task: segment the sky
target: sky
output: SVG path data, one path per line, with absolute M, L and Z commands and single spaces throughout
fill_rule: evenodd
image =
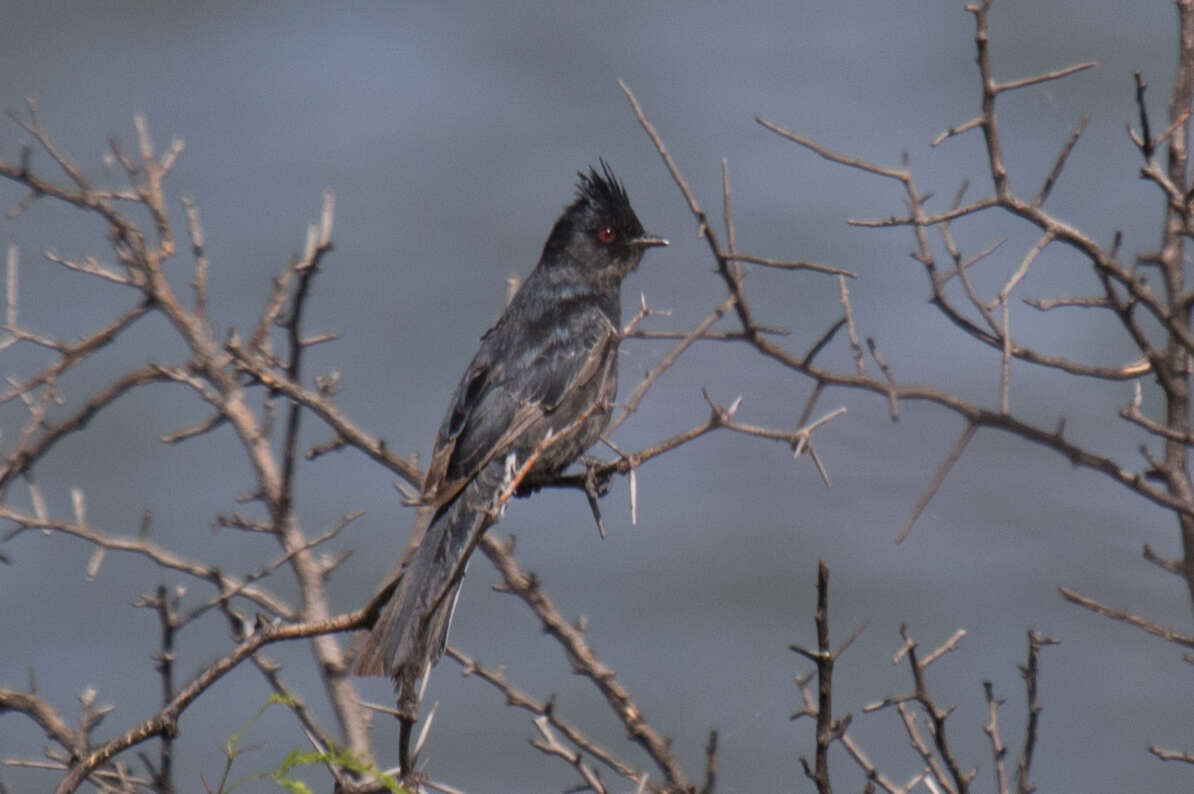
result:
M 308 373 L 340 372 L 342 410 L 397 451 L 427 454 L 456 381 L 503 304 L 506 278 L 529 272 L 580 171 L 604 156 L 623 180 L 644 226 L 673 243 L 649 254 L 622 292 L 628 314 L 641 298 L 662 311 L 645 328 L 689 329 L 725 296 L 690 213 L 615 82 L 631 86 L 706 210 L 720 218 L 722 157 L 729 165 L 740 250 L 849 268 L 859 333 L 874 337 L 901 382 L 943 386 L 987 406 L 998 406 L 999 360 L 936 313 L 908 231 L 853 229 L 846 220 L 902 213 L 899 186 L 826 162 L 755 124 L 757 114 L 848 154 L 895 166 L 906 152 L 919 186 L 940 208 L 967 178 L 972 199 L 991 189 L 977 132 L 931 147 L 933 137 L 978 112 L 972 19 L 955 0 L 609 4 L 365 3 L 7 3 L 0 28 L 0 107 L 19 116 L 31 96 L 46 127 L 97 183 L 114 179 L 102 160 L 111 136 L 133 150 L 133 115 L 144 115 L 160 148 L 181 137 L 186 147 L 166 185 L 179 223 L 182 196 L 194 197 L 207 233 L 214 321 L 222 327 L 250 328 L 276 275 L 297 251 L 328 187 L 336 192 L 335 246 L 315 284 L 308 327 L 340 336 L 313 351 Z M 1042 657 L 1042 726 L 1033 778 L 1043 792 L 1188 789 L 1189 769 L 1150 757 L 1148 744 L 1190 749 L 1189 668 L 1176 648 L 1066 604 L 1056 592 L 1064 585 L 1187 631 L 1191 612 L 1185 586 L 1141 559 L 1142 544 L 1178 556 L 1173 518 L 1052 453 L 982 430 L 903 544 L 893 538 L 959 432 L 957 417 L 912 403 L 893 424 L 880 397 L 829 390 L 818 410 L 848 409 L 815 438 L 833 485 L 782 446 L 717 432 L 640 470 L 635 525 L 624 479 L 602 503 L 609 537 L 601 541 L 578 493 L 542 493 L 513 505 L 496 531 L 518 535 L 518 554 L 569 617 L 586 615 L 593 644 L 696 776 L 709 729 L 719 730 L 722 792 L 808 791 L 797 757 L 812 753 L 812 722 L 787 719 L 800 705 L 792 677 L 809 669 L 787 646 L 813 643 L 816 561 L 830 565 L 832 633 L 842 639 L 866 620 L 870 626 L 841 661 L 836 708 L 856 714 L 852 734 L 893 779 L 907 779 L 920 768 L 893 713 L 861 715 L 862 705 L 910 688 L 908 669 L 890 664 L 903 622 L 926 649 L 965 629 L 961 645 L 931 669 L 939 701 L 957 705 L 950 724 L 962 764 L 979 767 L 978 790 L 994 790 L 982 681 L 1006 699 L 1001 721 L 1010 747 L 1020 744 L 1025 702 L 1019 672 L 1030 627 L 1062 641 Z M 1082 115 L 1091 121 L 1047 207 L 1102 242 L 1121 229 L 1129 252 L 1156 246 L 1161 205 L 1124 130 L 1135 118 L 1132 72 L 1145 77 L 1156 119 L 1163 113 L 1175 50 L 1172 4 L 1061 0 L 997 0 L 992 11 L 992 55 L 1001 80 L 1092 59 L 1097 68 L 1001 98 L 1000 117 L 1013 187 L 1031 195 Z M 136 559 L 111 555 L 93 582 L 83 580 L 91 548 L 70 539 L 26 533 L 0 547 L 11 564 L 0 567 L 0 684 L 25 687 L 32 667 L 41 693 L 70 715 L 87 686 L 117 707 L 99 731 L 108 737 L 145 718 L 157 705 L 154 615 L 128 606 L 161 581 L 197 604 L 207 589 Z M 70 489 L 86 492 L 89 520 L 111 533 L 134 534 L 147 508 L 160 544 L 246 573 L 276 553 L 267 539 L 210 527 L 252 483 L 242 455 L 227 432 L 166 448 L 158 437 L 204 418 L 203 406 L 176 388 L 156 387 L 126 397 L 37 467 L 52 514 L 70 516 Z M 466 792 L 560 791 L 575 781 L 567 768 L 528 746 L 534 726 L 448 660 L 434 672 L 427 699 L 440 705 L 424 756 L 433 776 Z M 497 574 L 484 559 L 471 565 L 450 640 L 541 698 L 557 692 L 560 712 L 643 764 L 600 700 L 514 599 L 491 591 Z M 742 396 L 741 421 L 792 427 L 811 384 L 738 346 L 697 344 L 657 385 L 613 441 L 634 450 L 708 418 L 702 387 L 723 404 Z M 353 552 L 328 585 L 335 610 L 361 606 L 401 552 L 411 518 L 386 471 L 347 451 L 301 468 L 298 515 L 312 534 L 351 511 L 366 511 L 328 550 Z M 111 260 L 100 226 L 79 212 L 41 203 L 0 225 L 0 244 L 20 246 L 20 321 L 35 329 L 75 338 L 129 304 L 129 295 L 50 265 L 42 251 Z M 1048 427 L 1064 416 L 1072 437 L 1139 470 L 1141 437 L 1117 418 L 1133 387 L 1074 380 L 1017 363 L 1012 369 L 1012 409 Z M 248 667 L 232 674 L 183 716 L 177 780 L 181 791 L 220 777 L 223 741 L 244 728 L 269 692 Z M 789 332 L 783 344 L 804 351 L 839 311 L 837 281 L 820 275 L 751 269 L 746 284 L 758 317 Z M 1017 302 L 1010 311 L 1021 338 L 1057 354 L 1118 366 L 1138 355 L 1109 319 L 1090 312 L 1040 314 Z M 63 383 L 65 411 L 127 367 L 185 359 L 168 326 L 154 319 Z M 998 289 L 1036 237 L 1005 215 L 954 224 L 959 244 L 973 253 L 1003 235 L 1009 242 L 975 274 L 981 289 Z M 1027 298 L 1091 293 L 1097 285 L 1074 254 L 1049 248 L 1019 292 Z M 233 769 L 244 775 L 274 768 L 302 738 L 290 717 L 275 708 L 251 728 L 256 748 Z M 230 647 L 226 627 L 215 617 L 179 638 L 185 673 Z M 27 718 L 0 714 L 0 757 L 37 757 L 45 742 Z M 271 649 L 319 715 L 331 722 L 304 646 Z M 667 352 L 664 342 L 625 343 L 620 398 Z M 18 346 L 0 353 L 3 375 L 21 377 L 45 362 L 44 354 Z M 7 118 L 0 122 L 0 160 L 14 162 L 29 136 Z M 7 768 L 0 776 L 16 792 L 48 788 L 46 772 Z M 0 407 L 0 450 L 12 446 L 24 409 Z M 862 787 L 857 770 L 839 756 L 834 769 L 843 791 Z M 850 352 L 839 339 L 825 360 L 847 371 Z M 368 679 L 363 696 L 385 702 L 388 684 Z M 326 441 L 327 429 L 309 420 L 303 441 Z M 185 286 L 189 263 L 179 256 L 169 274 Z M 0 204 L 9 209 L 24 193 L 4 184 Z M 392 727 L 378 725 L 377 747 L 392 747 Z M 19 486 L 5 498 L 27 505 Z

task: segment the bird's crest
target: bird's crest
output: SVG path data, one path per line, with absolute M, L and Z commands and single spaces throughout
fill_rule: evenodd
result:
M 597 216 L 607 218 L 627 227 L 638 227 L 639 223 L 631 205 L 624 187 L 613 173 L 609 165 L 604 159 L 599 159 L 600 171 L 591 167 L 587 173 L 579 172 L 576 198 L 569 210 L 587 210 Z

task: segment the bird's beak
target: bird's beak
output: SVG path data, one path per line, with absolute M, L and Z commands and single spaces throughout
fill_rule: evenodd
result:
M 663 238 L 653 236 L 645 234 L 629 241 L 630 245 L 643 248 L 662 246 L 669 246 L 669 241 Z

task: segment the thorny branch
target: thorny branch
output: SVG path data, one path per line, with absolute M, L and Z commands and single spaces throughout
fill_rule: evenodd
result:
M 824 561 L 819 561 L 817 579 L 817 603 L 815 619 L 817 639 L 817 650 L 811 650 L 798 645 L 791 645 L 790 649 L 816 664 L 817 698 L 815 704 L 807 697 L 803 708 L 792 715 L 793 720 L 803 716 L 812 716 L 816 722 L 816 746 L 815 761 L 811 765 L 803 755 L 800 760 L 805 774 L 816 786 L 819 794 L 831 794 L 829 751 L 832 744 L 844 737 L 852 719 L 850 714 L 839 720 L 833 718 L 832 696 L 834 664 L 841 655 L 865 629 L 866 623 L 858 629 L 836 650 L 831 647 L 829 636 L 828 593 L 829 568 Z
M 669 790 L 679 792 L 691 791 L 692 785 L 671 750 L 670 743 L 649 724 L 627 689 L 616 678 L 613 671 L 597 657 L 581 628 L 565 619 L 534 576 L 522 570 L 513 556 L 509 547 L 490 533 L 482 536 L 479 546 L 502 575 L 505 589 L 525 602 L 543 623 L 544 630 L 563 647 L 575 672 L 589 679 L 612 707 L 631 738 L 645 750 L 663 774 Z
M 317 559 L 292 510 L 289 494 L 295 454 L 292 443 L 284 448 L 282 460 L 269 443 L 268 422 L 254 412 L 235 369 L 205 317 L 207 265 L 197 211 L 187 203 L 187 224 L 195 266 L 193 282 L 196 298 L 194 309 L 181 303 L 163 268 L 175 252 L 174 234 L 162 182 L 183 148 L 178 140 L 163 154 L 156 155 L 146 122 L 136 118 L 136 156 L 127 156 L 114 140 L 112 153 L 132 185 L 128 190 L 111 191 L 95 188 L 70 158 L 55 145 L 30 102 L 28 118 L 17 121 L 68 176 L 71 184 L 60 185 L 33 171 L 28 153 L 16 165 L 0 162 L 0 175 L 27 187 L 31 194 L 15 211 L 26 211 L 38 198 L 54 198 L 97 214 L 107 223 L 113 251 L 125 274 L 118 274 L 91 260 L 80 266 L 51 254 L 47 258 L 78 272 L 117 283 L 137 296 L 136 304 L 102 328 L 74 342 L 54 340 L 18 326 L 17 254 L 11 249 L 7 261 L 5 346 L 21 342 L 36 344 L 57 353 L 53 362 L 32 376 L 10 381 L 10 390 L 0 401 L 19 398 L 29 407 L 29 420 L 5 454 L 0 471 L 0 491 L 6 492 L 16 477 L 25 477 L 34 511 L 23 511 L 6 502 L 0 509 L 12 526 L 6 537 L 34 527 L 69 534 L 94 543 L 98 550 L 87 572 L 93 577 L 107 549 L 140 553 L 164 568 L 182 571 L 212 583 L 220 593 L 213 605 L 244 597 L 276 615 L 301 624 L 321 624 L 332 619 L 325 593 L 325 579 L 333 564 Z M 185 385 L 214 410 L 214 417 L 164 439 L 174 443 L 223 424 L 231 428 L 240 440 L 258 481 L 253 493 L 271 517 L 268 531 L 278 539 L 282 557 L 265 571 L 242 580 L 219 569 L 173 553 L 147 538 L 148 522 L 139 537 L 111 535 L 85 523 L 82 491 L 75 492 L 75 520 L 51 519 L 31 472 L 62 438 L 85 429 L 89 421 L 126 394 L 147 384 L 167 382 Z M 161 315 L 185 342 L 191 357 L 184 366 L 154 364 L 123 374 L 64 419 L 48 422 L 47 405 L 59 398 L 59 379 L 70 369 L 116 341 L 139 318 L 151 312 Z M 348 746 L 362 758 L 367 758 L 370 744 L 338 642 L 310 633 L 321 671 Z M 101 752 L 73 758 L 60 790 L 68 791 L 119 752 L 151 736 L 169 734 L 184 701 L 175 701 L 160 715 L 126 734 L 129 744 L 105 744 Z M 329 196 L 319 225 L 314 227 L 303 255 L 290 269 L 298 274 L 313 272 L 331 244 L 332 207 Z M 300 605 L 290 606 L 251 582 L 286 564 L 299 578 Z M 114 201 L 133 201 L 148 211 L 153 231 L 147 234 Z M 170 789 L 170 760 L 165 748 L 153 773 L 158 790 Z M 294 331 L 306 293 L 301 289 L 293 296 Z M 172 667 L 161 658 L 158 668 L 168 691 Z M 188 612 L 170 631 L 178 631 L 205 609 Z M 297 377 L 300 350 L 291 350 L 290 373 Z M 219 673 L 219 664 L 204 669 Z
M 854 723 L 852 715 L 833 719 L 834 666 L 867 626 L 863 624 L 835 649 L 829 641 L 828 594 L 829 569 L 822 560 L 818 565 L 816 625 L 817 644 L 815 649 L 793 644 L 791 649 L 815 664 L 815 671 L 795 677 L 802 705 L 790 718 L 810 717 L 816 721 L 814 763 L 801 756 L 804 772 L 820 794 L 832 793 L 830 751 L 839 742 L 866 777 L 866 791 L 881 789 L 891 794 L 907 794 L 923 784 L 931 791 L 968 792 L 977 770 L 962 770 L 946 737 L 946 723 L 954 708 L 941 706 L 930 693 L 925 670 L 948 653 L 955 651 L 966 632 L 960 629 L 922 658 L 917 655 L 918 644 L 903 625 L 900 630 L 903 642 L 892 658 L 892 664 L 907 660 L 913 679 L 913 692 L 885 697 L 862 708 L 865 715 L 895 707 L 905 730 L 910 746 L 924 764 L 923 769 L 902 785 L 881 771 L 848 731 Z M 1028 661 L 1020 670 L 1027 690 L 1027 717 L 1024 747 L 1017 762 L 1017 794 L 1027 794 L 1033 789 L 1028 782 L 1038 735 L 1038 724 L 1041 707 L 1038 695 L 1040 649 L 1057 642 L 1034 631 L 1029 631 Z M 997 714 L 1002 701 L 995 698 L 992 683 L 982 682 L 989 715 L 984 729 L 991 743 L 998 794 L 1010 794 L 1005 767 L 1006 747 L 999 732 Z M 928 738 L 922 734 L 916 706 L 928 719 Z M 810 682 L 816 680 L 815 694 Z
M 460 650 L 449 646 L 446 651 L 447 655 L 460 663 L 466 676 L 476 676 L 492 686 L 504 695 L 507 705 L 529 711 L 539 719 L 543 719 L 580 751 L 601 763 L 625 779 L 637 783 L 646 773 L 621 759 L 611 750 L 589 737 L 578 727 L 560 716 L 554 696 L 544 701 L 538 701 L 508 681 L 504 669 L 494 670 L 486 667 Z M 661 792 L 662 788 L 648 780 L 646 787 L 648 791 Z
M 1034 198 L 1023 199 L 1011 187 L 995 111 L 997 98 L 1003 93 L 1073 75 L 1094 65 L 1085 63 L 1003 83 L 994 77 L 988 27 L 989 0 L 966 7 L 974 15 L 981 91 L 980 114 L 940 135 L 934 144 L 975 129 L 983 133 L 994 194 L 962 206 L 962 190 L 950 210 L 930 215 L 907 163 L 891 168 L 838 152 L 761 117 L 760 125 L 830 161 L 900 183 L 910 213 L 880 221 L 857 221 L 858 226 L 909 226 L 916 240 L 914 258 L 922 265 L 932 288 L 932 303 L 961 330 L 1001 354 L 999 409 L 987 409 L 940 388 L 897 384 L 893 378 L 867 376 L 847 297 L 843 299 L 846 326 L 850 329 L 856 372 L 848 373 L 814 363 L 811 356 L 799 357 L 760 332 L 745 291 L 744 274 L 734 257 L 721 247 L 696 197 L 634 95 L 622 84 L 636 117 L 657 148 L 710 247 L 741 327 L 730 335 L 754 347 L 761 354 L 811 378 L 818 387 L 832 386 L 866 390 L 888 397 L 894 418 L 902 400 L 930 401 L 960 416 L 966 421 L 966 432 L 899 534 L 902 539 L 976 429 L 997 428 L 1064 455 L 1076 466 L 1094 469 L 1146 499 L 1175 513 L 1186 549 L 1184 572 L 1194 600 L 1194 489 L 1188 466 L 1190 356 L 1194 343 L 1189 328 L 1192 302 L 1185 286 L 1182 263 L 1184 239 L 1191 229 L 1190 208 L 1171 197 L 1186 195 L 1185 152 L 1189 100 L 1194 91 L 1194 33 L 1194 9 L 1189 2 L 1177 3 L 1183 37 L 1177 76 L 1168 124 L 1162 135 L 1152 138 L 1141 85 L 1137 92 L 1144 137 L 1134 137 L 1147 163 L 1142 174 L 1166 188 L 1168 221 L 1163 248 L 1152 258 L 1163 271 L 1166 292 L 1159 294 L 1118 258 L 1118 237 L 1109 249 L 1042 208 L 1086 126 L 1083 121 L 1068 138 Z M 1063 425 L 1054 430 L 1029 423 L 1010 411 L 1010 362 L 1012 358 L 1079 376 L 1111 381 L 1134 379 L 1151 370 L 1156 376 L 1167 402 L 1165 421 L 1154 422 L 1135 410 L 1129 419 L 1166 437 L 1166 453 L 1153 483 L 1145 474 L 1063 436 Z M 1015 342 L 1010 328 L 1009 294 L 1029 276 L 1029 268 L 1052 242 L 1069 246 L 1084 256 L 1104 287 L 1103 297 L 1081 301 L 1062 299 L 1045 305 L 1086 306 L 1111 310 L 1140 350 L 1142 363 L 1112 367 L 1079 362 Z M 1040 236 L 995 296 L 982 300 L 967 277 L 967 268 L 996 249 L 1001 241 L 967 260 L 949 234 L 949 223 L 998 206 L 1039 228 Z M 926 232 L 937 226 L 954 261 L 949 271 L 940 268 Z M 1138 322 L 1139 311 L 1147 312 L 1169 336 L 1164 347 L 1153 344 Z M 981 321 L 976 323 L 945 287 L 957 275 Z M 1169 163 L 1164 172 L 1154 159 L 1158 146 L 1168 143 Z M 823 335 L 828 340 L 840 325 L 839 320 Z M 1002 320 L 990 314 L 993 307 L 1000 307 Z

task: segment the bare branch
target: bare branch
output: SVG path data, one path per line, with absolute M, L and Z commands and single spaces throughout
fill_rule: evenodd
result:
M 703 336 L 734 305 L 736 298 L 731 295 L 712 311 L 694 328 L 665 354 L 658 364 L 653 367 L 647 372 L 623 407 L 619 416 L 610 422 L 606 433 L 610 434 L 620 426 L 636 410 L 647 392 L 654 384 L 676 361 L 683 352 L 695 341 Z
M 199 696 L 235 667 L 265 645 L 285 640 L 306 638 L 361 628 L 367 615 L 365 608 L 328 619 L 289 624 L 262 626 L 233 650 L 206 667 L 174 696 L 168 704 L 151 717 L 118 736 L 97 747 L 92 748 L 71 763 L 68 773 L 56 788 L 56 794 L 68 794 L 75 791 L 93 771 L 111 760 L 119 753 L 154 737 L 177 734 L 177 719 Z
M 859 376 L 866 376 L 864 358 L 854 322 L 847 284 L 844 278 L 839 277 L 839 297 L 843 309 L 843 313 L 852 355 L 855 363 L 855 370 Z M 811 360 L 811 351 L 810 355 L 806 356 L 806 360 Z
M 1045 82 L 1059 79 L 1094 67 L 1096 63 L 1092 61 L 1078 64 L 1029 77 L 996 84 L 991 88 L 994 93 L 999 93 L 1039 84 Z
M 146 538 L 133 538 L 106 534 L 91 526 L 80 526 L 73 521 L 68 522 L 54 521 L 44 517 L 22 513 L 4 505 L 0 505 L 0 517 L 17 525 L 5 533 L 4 538 L 9 539 L 19 532 L 37 529 L 50 530 L 83 539 L 109 550 L 129 552 L 145 557 L 160 567 L 178 571 L 211 583 L 221 591 L 228 589 L 234 590 L 273 614 L 288 619 L 295 619 L 295 610 L 285 602 L 261 589 L 244 583 L 224 573 L 219 568 L 206 565 L 166 550 Z
M 546 719 L 572 743 L 622 777 L 633 782 L 641 778 L 643 772 L 620 759 L 610 750 L 586 735 L 577 727 L 560 717 L 553 698 L 542 702 L 535 699 L 508 681 L 504 670 L 492 670 L 455 647 L 447 646 L 445 654 L 462 665 L 464 676 L 476 676 L 501 692 L 505 698 L 507 705 L 525 710 Z M 649 783 L 649 791 L 662 791 L 658 786 Z
M 1017 794 L 1030 794 L 1035 789 L 1028 780 L 1038 735 L 1039 717 L 1042 708 L 1039 701 L 1039 659 L 1041 648 L 1059 642 L 1030 629 L 1028 633 L 1029 644 L 1027 665 L 1020 669 L 1026 685 L 1028 719 L 1023 748 L 1017 764 Z
M 1166 749 L 1152 744 L 1148 749 L 1150 753 L 1162 760 L 1171 761 L 1178 761 L 1189 764 L 1194 764 L 1194 753 Z
M 534 611 L 543 624 L 545 631 L 563 647 L 576 673 L 590 680 L 597 688 L 618 717 L 634 741 L 644 749 L 664 774 L 670 786 L 683 790 L 690 789 L 691 783 L 671 751 L 670 744 L 647 722 L 630 693 L 616 678 L 613 671 L 601 662 L 591 648 L 582 631 L 562 616 L 534 578 L 521 569 L 507 547 L 489 533 L 480 538 L 479 546 L 498 569 L 509 592 L 519 597 Z
M 755 117 L 756 122 L 775 133 L 808 149 L 824 159 L 881 176 L 901 181 L 905 181 L 909 175 L 907 169 L 895 169 L 882 166 L 857 158 L 842 154 L 832 150 L 807 137 L 786 129 L 760 116 Z
M 915 504 L 909 516 L 905 521 L 896 537 L 896 542 L 900 543 L 906 538 L 916 521 L 940 488 L 952 467 L 960 458 L 969 442 L 973 437 L 977 428 L 974 424 L 968 423 L 962 433 L 936 471 L 928 487 Z
M 1005 765 L 1006 748 L 1003 744 L 999 731 L 998 720 L 998 709 L 1003 704 L 1002 700 L 995 698 L 993 691 L 993 684 L 989 681 L 984 681 L 983 686 L 988 708 L 988 718 L 983 730 L 988 736 L 991 743 L 995 775 L 998 794 L 1010 794 L 1007 781 Z
M 857 278 L 857 274 L 848 269 L 800 260 L 783 260 L 754 255 L 734 253 L 726 258 L 738 262 L 744 262 L 782 270 L 809 270 L 830 275 L 852 278 Z
M 345 444 L 358 449 L 416 487 L 422 485 L 422 472 L 412 462 L 395 456 L 384 442 L 367 434 L 341 413 L 330 400 L 289 380 L 234 343 L 230 343 L 227 348 L 235 357 L 239 365 L 267 387 L 284 395 L 289 399 L 306 407 L 336 431 Z
M 1194 636 L 1183 634 L 1167 627 L 1136 615 L 1126 610 L 1108 606 L 1081 594 L 1070 588 L 1062 587 L 1058 590 L 1064 598 L 1071 602 L 1116 621 L 1127 623 L 1143 630 L 1148 633 L 1178 645 L 1189 648 L 1194 648 Z
M 1046 201 L 1062 171 L 1069 156 L 1077 142 L 1085 130 L 1089 120 L 1089 115 L 1084 115 L 1063 146 L 1056 159 L 1053 166 L 1037 194 L 1032 201 L 1033 205 L 1039 207 Z

